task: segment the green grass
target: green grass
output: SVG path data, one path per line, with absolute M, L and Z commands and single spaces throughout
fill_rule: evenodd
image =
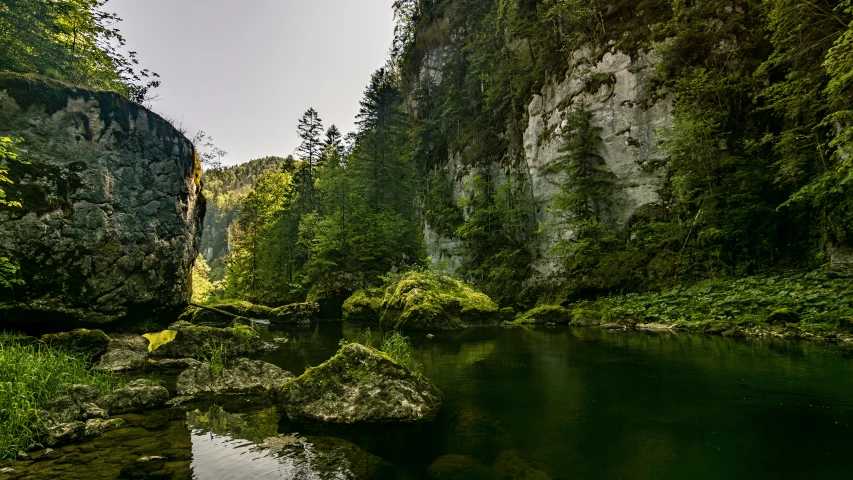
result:
M 102 393 L 108 393 L 120 384 L 119 380 L 110 373 L 90 373 L 87 359 L 71 356 L 59 350 L 50 348 L 43 344 L 29 342 L 26 337 L 4 332 L 0 336 L 0 428 L 0 459 L 7 459 L 15 456 L 19 450 L 26 450 L 37 443 L 43 426 L 39 413 L 50 401 L 62 395 L 72 384 L 85 384 L 95 386 Z
M 257 332 L 254 327 L 237 323 L 236 322 L 233 326 L 234 333 L 237 338 L 248 347 L 251 346 L 251 341 L 260 335 Z
M 409 337 L 405 337 L 399 331 L 393 331 L 386 334 L 380 349 L 397 362 L 405 367 L 418 376 L 422 375 L 423 366 L 412 357 L 412 349 Z
M 227 350 L 224 344 L 220 343 L 208 346 L 207 354 L 202 358 L 203 362 L 208 365 L 212 376 L 216 377 L 225 369 L 228 359 Z

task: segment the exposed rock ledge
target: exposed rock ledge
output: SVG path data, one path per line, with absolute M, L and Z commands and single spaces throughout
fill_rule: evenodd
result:
M 24 138 L 22 159 L 30 163 L 10 165 L 13 185 L 3 186 L 10 198 L 21 201 L 23 208 L 0 207 L 0 256 L 9 257 L 20 264 L 25 286 L 0 293 L 0 313 L 5 327 L 15 322 L 15 329 L 63 330 L 87 324 L 113 324 L 126 320 L 156 318 L 156 314 L 177 313 L 188 303 L 191 291 L 189 273 L 197 251 L 205 205 L 200 186 L 200 167 L 191 142 L 161 117 L 114 93 L 89 91 L 36 76 L 0 73 L 0 135 Z

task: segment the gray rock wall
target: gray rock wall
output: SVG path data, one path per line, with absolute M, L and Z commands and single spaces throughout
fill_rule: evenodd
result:
M 552 196 L 558 192 L 558 185 L 565 180 L 556 167 L 562 141 L 560 133 L 570 110 L 581 105 L 593 113 L 591 124 L 601 129 L 600 154 L 617 178 L 617 186 L 610 196 L 610 217 L 607 222 L 614 231 L 620 231 L 640 206 L 660 201 L 658 192 L 664 184 L 666 173 L 658 165 L 664 156 L 658 149 L 658 130 L 670 126 L 672 98 L 656 89 L 652 81 L 656 61 L 653 55 L 641 54 L 634 58 L 620 51 L 594 52 L 585 49 L 574 52 L 566 77 L 547 81 L 539 94 L 533 95 L 529 102 L 526 129 L 523 135 L 524 149 L 522 160 L 509 165 L 530 185 L 540 227 L 545 226 L 539 238 L 537 261 L 534 267 L 540 279 L 554 274 L 559 265 L 550 251 L 558 239 L 571 237 L 572 232 L 547 227 L 553 219 L 548 209 Z M 442 236 L 427 225 L 425 240 L 433 262 L 457 267 L 464 260 L 464 248 L 459 240 Z M 457 156 L 451 155 L 445 167 L 456 181 L 453 191 L 457 201 L 464 193 L 464 182 L 485 168 L 490 169 L 493 178 L 506 178 L 503 165 L 473 168 L 462 165 Z M 431 63 L 423 67 L 428 74 L 436 68 Z M 434 76 L 424 73 L 423 77 L 435 80 Z M 609 79 L 599 86 L 603 77 Z
M 39 323 L 46 327 L 66 328 L 69 324 L 98 324 L 139 321 L 184 307 L 190 298 L 190 269 L 197 255 L 200 228 L 205 206 L 200 187 L 200 167 L 191 142 L 161 117 L 113 93 L 87 91 L 39 77 L 2 73 L 0 77 L 0 136 L 23 137 L 24 158 L 30 165 L 11 164 L 13 185 L 4 187 L 11 198 L 22 202 L 23 208 L 0 208 L 0 256 L 8 256 L 20 264 L 25 286 L 0 293 L 0 329 L 16 322 Z

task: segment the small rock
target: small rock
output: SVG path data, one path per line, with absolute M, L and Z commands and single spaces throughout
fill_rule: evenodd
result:
M 110 340 L 108 350 L 103 355 L 100 360 L 93 369 L 96 371 L 107 372 L 118 372 L 139 369 L 146 366 L 148 359 L 148 350 L 149 340 L 143 336 L 130 334 L 116 334 Z
M 91 437 L 100 435 L 109 430 L 120 427 L 124 424 L 124 420 L 120 418 L 106 420 L 101 418 L 94 418 L 87 421 L 85 425 L 85 437 Z
M 70 354 L 89 358 L 92 362 L 97 361 L 103 353 L 107 351 L 109 345 L 110 339 L 103 331 L 99 330 L 77 329 L 70 332 L 66 332 L 44 335 L 41 340 L 54 348 L 63 350 Z
M 9 467 L 3 467 L 5 468 L 0 468 L 0 474 L 5 475 L 14 475 L 17 473 L 13 468 Z
M 26 452 L 19 450 L 16 456 L 17 460 L 22 461 L 28 460 L 30 457 Z
M 191 358 L 179 358 L 175 359 L 150 360 L 149 365 L 159 368 L 166 369 L 184 369 L 196 367 L 202 365 L 201 361 Z
M 52 447 L 64 445 L 77 441 L 85 437 L 85 423 L 78 421 L 68 423 L 56 424 L 45 429 L 44 444 Z
M 426 337 L 428 339 L 432 339 L 436 336 L 433 334 L 427 334 Z
M 239 358 L 231 362 L 216 376 L 212 375 L 210 368 L 207 364 L 188 369 L 179 376 L 177 382 L 177 394 L 184 396 L 197 395 L 202 393 L 223 394 L 239 394 L 264 393 L 274 386 L 279 386 L 293 379 L 294 375 L 274 365 L 260 361 L 255 361 L 244 358 Z
M 800 323 L 801 316 L 795 311 L 788 308 L 781 308 L 772 312 L 767 318 L 767 324 L 776 325 L 794 323 Z
M 278 403 L 291 420 L 308 419 L 338 423 L 375 422 L 411 422 L 424 420 L 433 416 L 442 404 L 442 393 L 428 380 L 417 376 L 382 352 L 356 343 L 351 343 L 340 349 L 337 354 L 320 366 L 308 369 L 302 376 L 283 385 L 277 393 Z

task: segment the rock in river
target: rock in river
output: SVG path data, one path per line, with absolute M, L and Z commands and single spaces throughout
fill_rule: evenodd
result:
M 143 336 L 132 334 L 114 334 L 110 339 L 108 348 L 99 361 L 93 368 L 95 371 L 108 372 L 118 372 L 143 368 L 148 364 L 148 350 L 149 340 Z
M 317 367 L 310 368 L 300 377 L 281 386 L 277 393 L 278 404 L 291 419 L 308 419 L 339 423 L 374 422 L 414 422 L 432 417 L 440 408 L 442 400 L 441 392 L 428 380 L 414 374 L 382 352 L 359 344 L 348 344 L 329 360 Z
M 185 370 L 177 379 L 177 391 L 178 395 L 219 394 L 261 394 L 269 391 L 271 387 L 280 385 L 294 379 L 293 374 L 267 362 L 249 360 L 245 358 L 239 358 L 231 362 L 215 376 L 207 363 Z
M 152 384 L 144 380 L 135 380 L 124 387 L 117 389 L 110 394 L 99 398 L 95 403 L 99 406 L 108 410 L 110 414 L 118 414 L 161 407 L 165 404 L 169 397 L 168 391 L 162 386 Z
M 122 324 L 132 327 L 145 320 L 176 314 L 190 301 L 190 271 L 198 253 L 198 245 L 205 205 L 201 190 L 201 168 L 192 143 L 163 118 L 116 93 L 92 91 L 37 76 L 2 72 L 0 76 L 0 121 L 3 136 L 23 138 L 26 164 L 13 162 L 9 175 L 13 183 L 3 186 L 10 199 L 21 200 L 22 208 L 0 208 L 0 255 L 18 263 L 25 284 L 0 294 L 0 316 L 7 328 L 47 332 L 94 324 Z
M 239 326 L 228 328 L 221 328 L 197 326 L 184 328 L 174 331 L 174 336 L 172 340 L 156 346 L 150 353 L 150 357 L 161 358 L 187 358 L 191 357 L 198 358 L 209 354 L 211 348 L 217 346 L 223 346 L 229 356 L 241 356 L 252 355 L 263 351 L 266 345 L 253 330 L 247 327 Z

